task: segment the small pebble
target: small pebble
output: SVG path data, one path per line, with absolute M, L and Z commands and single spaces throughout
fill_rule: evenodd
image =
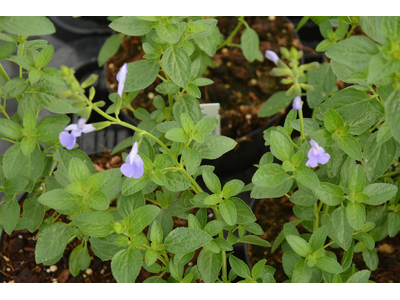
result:
M 19 240 L 20 239 L 23 239 L 23 236 L 22 235 L 18 235 Z
M 49 269 L 50 269 L 50 271 L 54 273 L 55 272 L 59 269 L 58 268 L 56 265 L 51 265 Z
M 250 82 L 251 85 L 256 85 L 257 84 L 257 80 L 255 79 L 251 79 Z
M 4 260 L 7 262 L 9 262 L 10 261 L 8 257 L 7 256 L 3 256 Z
M 215 215 L 213 213 L 209 213 L 208 216 L 208 218 L 211 218 Z
M 224 48 L 220 51 L 224 54 L 226 54 L 230 51 L 229 50 L 228 48 Z
M 85 274 L 82 275 L 83 278 L 87 278 L 87 275 Z
M 92 256 L 90 256 L 90 259 L 93 260 L 95 258 Z
M 52 271 L 50 269 L 46 269 L 46 272 L 49 273 Z
M 227 67 L 231 67 L 232 65 L 232 63 L 231 62 L 227 62 L 226 65 Z
M 102 276 L 105 272 L 105 270 L 103 268 L 100 272 L 101 275 L 102 273 Z
M 55 278 L 53 278 L 52 281 L 52 283 L 58 283 L 58 280 Z
M 92 275 L 93 274 L 93 270 L 91 268 L 87 268 L 89 269 L 86 269 L 86 274 L 88 275 Z
M 114 68 L 115 65 L 112 63 L 110 63 L 109 66 L 110 69 Z
M 270 16 L 268 17 L 269 21 L 275 21 L 276 17 L 274 16 Z
M 224 88 L 225 86 L 225 89 L 229 89 L 230 87 L 230 85 L 229 84 L 225 84 Z
M 245 116 L 247 120 L 250 120 L 252 117 L 252 115 L 250 114 L 248 114 Z
M 7 272 L 10 272 L 11 270 L 8 266 L 6 269 Z
M 155 94 L 151 92 L 148 93 L 148 97 L 151 101 L 155 96 Z
M 23 250 L 21 249 L 17 252 L 22 253 L 23 253 Z
M 188 266 L 193 266 L 193 264 L 194 263 L 190 262 L 189 261 Z

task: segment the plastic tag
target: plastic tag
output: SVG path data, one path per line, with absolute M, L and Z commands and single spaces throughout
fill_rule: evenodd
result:
M 218 124 L 215 128 L 213 132 L 210 134 L 217 135 L 221 135 L 220 117 L 219 113 L 220 105 L 219 103 L 206 103 L 204 104 L 200 104 L 200 106 L 202 114 L 206 117 L 213 117 L 218 119 Z

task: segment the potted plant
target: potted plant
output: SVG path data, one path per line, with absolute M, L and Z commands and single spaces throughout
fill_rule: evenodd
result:
M 311 118 L 303 118 L 301 100 L 299 107 L 288 114 L 284 125 L 267 130 L 264 137 L 271 150 L 264 155 L 252 180 L 253 184 L 252 197 L 258 199 L 266 198 L 272 204 L 287 208 L 283 215 L 273 215 L 287 221 L 275 239 L 271 253 L 282 247 L 283 253 L 283 269 L 290 282 L 368 282 L 372 271 L 379 269 L 379 261 L 376 245 L 386 238 L 396 236 L 400 228 L 398 209 L 398 121 L 398 75 L 400 71 L 400 62 L 395 50 L 399 42 L 392 34 L 392 28 L 398 28 L 398 17 L 312 17 L 319 25 L 324 39 L 317 47 L 317 51 L 325 51 L 331 62 L 322 64 L 320 69 L 309 72 L 308 83 L 315 89 L 307 91 L 307 104 L 315 110 Z M 365 36 L 352 36 L 353 31 L 360 25 Z M 336 84 L 337 78 L 349 86 L 338 91 Z M 373 279 L 380 280 L 380 274 L 388 272 L 383 268 Z M 268 231 L 276 233 L 276 229 L 269 223 Z M 274 72 L 282 74 L 284 68 L 279 68 Z M 265 206 L 259 209 L 265 214 Z M 338 253 L 342 258 L 340 262 L 337 257 Z M 292 208 L 294 216 L 289 213 Z
M 201 65 L 199 72 L 215 83 L 205 86 L 199 86 L 192 96 L 199 98 L 201 103 L 220 102 L 221 134 L 235 139 L 240 144 L 231 152 L 214 162 L 206 162 L 215 165 L 218 173 L 226 175 L 239 170 L 243 170 L 256 163 L 261 154 L 261 150 L 263 146 L 262 131 L 276 120 L 270 118 L 288 105 L 291 99 L 283 99 L 274 103 L 279 105 L 268 115 L 268 119 L 258 117 L 257 115 L 263 102 L 282 87 L 276 78 L 269 76 L 269 71 L 273 65 L 270 61 L 264 60 L 263 55 L 267 49 L 278 51 L 279 47 L 293 45 L 301 46 L 298 37 L 293 29 L 293 25 L 287 18 L 279 17 L 238 17 L 219 17 L 215 19 L 206 19 L 202 21 L 218 21 L 217 25 L 207 37 L 197 37 L 193 34 L 186 37 L 185 43 L 177 47 L 190 47 L 189 57 Z M 146 52 L 146 48 L 152 40 L 152 37 L 160 31 L 156 24 L 187 25 L 188 20 L 173 17 L 148 21 L 149 30 L 141 37 L 142 32 L 136 33 L 117 26 L 131 19 L 129 17 L 122 20 L 118 19 L 109 25 L 120 34 L 113 35 L 105 44 L 99 55 L 99 64 L 105 64 L 108 78 L 108 85 L 112 91 L 116 91 L 117 84 L 116 75 L 122 65 L 127 62 L 129 66 L 150 57 Z M 168 106 L 167 96 L 162 88 L 165 84 L 157 88 L 163 81 L 159 76 L 145 89 L 135 92 L 131 105 L 127 107 L 127 121 L 133 124 L 137 124 L 138 120 L 133 119 L 134 111 L 139 108 L 152 109 L 152 101 L 156 95 L 161 95 Z M 106 54 L 113 55 L 106 63 Z M 165 76 L 164 71 L 160 70 L 160 76 Z M 237 164 L 230 164 L 234 160 Z

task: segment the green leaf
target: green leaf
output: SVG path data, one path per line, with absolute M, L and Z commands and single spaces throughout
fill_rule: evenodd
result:
M 141 233 L 145 227 L 147 227 L 154 219 L 158 214 L 160 210 L 157 206 L 151 205 L 146 205 L 133 210 L 132 213 L 124 220 L 124 224 L 126 228 L 129 235 L 135 235 Z
M 14 199 L 7 201 L 4 206 L 2 212 L 2 224 L 5 232 L 10 235 L 15 228 L 19 220 L 20 212 L 20 208 L 18 202 Z
M 12 55 L 16 48 L 16 43 L 14 42 L 6 42 L 1 44 L 0 45 L 0 61 L 6 58 L 8 58 Z
M 19 228 L 21 224 L 23 226 L 22 227 L 27 229 L 31 232 L 33 232 L 38 229 L 39 225 L 42 223 L 44 216 L 45 212 L 45 208 L 42 204 L 38 202 L 38 198 L 36 197 L 29 197 L 24 201 L 22 218 L 20 220 L 18 224 Z
M 320 183 L 318 178 L 317 176 L 310 168 L 303 165 L 300 165 L 293 173 L 296 180 L 303 185 L 311 189 L 317 189 L 320 187 Z
M 4 182 L 4 193 L 7 195 L 13 196 L 13 195 L 21 193 L 26 187 L 28 185 L 29 181 L 23 178 L 13 178 Z
M 360 230 L 364 224 L 366 219 L 366 215 L 365 206 L 362 204 L 354 202 L 350 202 L 347 206 L 346 209 L 346 213 L 347 219 L 351 227 L 355 230 Z
M 365 187 L 363 193 L 367 194 L 370 197 L 367 199 L 365 199 L 365 203 L 371 205 L 380 205 L 389 200 L 396 195 L 398 189 L 395 185 L 383 183 L 375 183 L 369 185 Z
M 355 159 L 361 161 L 362 157 L 361 147 L 355 138 L 351 136 L 345 136 L 339 138 L 338 143 L 339 146 L 346 154 Z
M 180 128 L 173 128 L 166 133 L 165 137 L 170 140 L 173 141 L 177 142 L 184 143 L 188 142 L 189 138 L 187 134 L 185 133 L 184 129 Z
M 134 283 L 136 279 L 139 274 L 143 264 L 143 258 L 141 253 L 137 249 L 131 248 L 127 248 L 129 249 L 122 250 L 115 255 L 112 259 L 111 264 L 111 268 L 113 276 L 118 283 Z
M 377 141 L 378 135 L 375 133 L 368 138 L 364 148 L 363 161 L 363 165 L 365 174 L 370 182 L 374 182 L 378 178 L 383 175 L 390 166 L 391 165 L 396 154 L 396 143 L 393 138 L 390 139 L 383 143 L 378 143 Z
M 105 64 L 107 60 L 116 54 L 119 48 L 124 37 L 124 35 L 118 34 L 114 34 L 109 37 L 105 42 L 101 48 L 98 57 L 98 63 L 99 67 L 101 67 Z
M 339 207 L 332 213 L 332 217 L 327 214 L 323 214 L 321 219 L 321 223 L 327 228 L 329 237 L 336 243 L 345 250 L 348 250 L 350 247 L 352 239 L 352 235 L 354 231 L 348 223 L 345 213 L 344 209 Z
M 112 22 L 109 26 L 109 27 L 118 32 L 131 36 L 141 36 L 146 34 L 151 31 L 151 27 L 153 23 L 133 16 L 125 16 L 117 19 L 113 21 Z
M 191 184 L 189 180 L 185 177 L 177 172 L 169 172 L 165 174 L 166 183 L 165 181 L 165 187 L 169 190 L 173 192 L 179 192 L 184 191 L 190 188 Z
M 386 16 L 382 18 L 381 29 L 382 35 L 386 37 L 386 40 L 391 42 L 394 41 L 399 42 L 400 40 L 400 18 L 397 16 Z
M 215 54 L 219 45 L 220 45 L 222 39 L 220 31 L 218 27 L 215 27 L 210 35 L 203 37 L 195 37 L 194 40 L 198 47 L 208 55 L 208 56 L 213 57 Z
M 287 241 L 293 250 L 299 255 L 303 257 L 306 257 L 311 254 L 311 247 L 305 240 L 300 237 L 293 235 L 289 235 L 285 237 Z
M 229 263 L 233 271 L 239 276 L 243 278 L 250 278 L 251 276 L 250 271 L 248 267 L 245 262 L 244 262 L 238 258 L 232 255 L 230 256 L 229 257 Z
M 367 283 L 371 273 L 371 271 L 365 270 L 361 270 L 363 271 L 359 271 L 352 275 L 346 282 L 347 283 Z
M 36 146 L 36 139 L 32 137 L 23 137 L 23 138 L 21 141 L 21 149 L 23 153 L 25 156 L 29 156 Z
M 341 128 L 345 125 L 344 124 L 342 117 L 335 111 L 331 109 L 328 109 L 325 114 L 324 117 L 324 124 L 327 130 L 331 133 L 332 133 Z
M 107 196 L 104 192 L 100 191 L 97 191 L 84 196 L 83 201 L 85 204 L 97 210 L 107 210 L 109 206 L 109 201 Z
M 309 245 L 311 246 L 312 252 L 314 252 L 323 247 L 327 236 L 327 230 L 325 226 L 322 226 L 315 230 L 311 237 L 309 241 Z
M 25 164 L 26 160 L 24 155 L 22 152 L 20 143 L 17 143 L 12 146 L 8 148 L 4 155 L 3 160 L 3 168 L 4 176 L 8 179 L 14 178 L 23 168 Z
M 326 54 L 332 61 L 332 66 L 334 74 L 340 79 L 345 82 L 351 82 L 347 80 L 353 72 L 365 72 L 373 55 L 377 54 L 379 51 L 377 45 L 369 38 L 361 36 L 353 36 L 329 47 Z
M 319 69 L 310 71 L 308 72 L 309 76 L 308 84 L 312 85 L 315 89 L 312 91 L 307 91 L 307 101 L 308 105 L 312 108 L 316 107 L 323 102 L 323 100 L 327 99 L 330 94 L 335 91 L 337 79 L 333 72 L 330 64 L 328 63 L 321 64 Z
M 326 257 L 321 257 L 317 259 L 317 267 L 324 271 L 329 273 L 332 274 L 338 274 L 342 272 L 343 272 L 343 270 L 340 264 L 333 258 L 325 256 Z
M 50 45 L 48 45 L 45 47 L 40 51 L 38 56 L 36 60 L 36 67 L 39 69 L 41 69 L 48 65 L 48 64 L 51 60 L 53 58 L 54 52 L 54 47 Z
M 397 142 L 400 142 L 400 125 L 397 119 L 400 113 L 400 93 L 397 89 L 396 92 L 393 92 L 384 103 L 385 109 L 385 113 L 386 113 L 385 117 L 388 124 L 391 132 L 394 138 Z
M 86 212 L 77 216 L 73 219 L 73 223 L 82 231 L 86 234 L 95 237 L 104 237 L 111 234 L 113 231 L 113 227 L 114 219 L 109 213 L 101 211 L 96 211 L 94 212 Z
M 358 116 L 362 115 L 367 108 L 368 102 L 374 98 L 362 91 L 357 90 L 353 88 L 347 88 L 336 93 L 322 104 L 322 105 L 316 108 L 316 115 L 318 119 L 322 120 L 326 111 L 329 109 L 334 109 L 338 114 L 339 112 L 345 124 L 354 122 L 354 116 Z
M 136 193 L 140 191 L 147 185 L 150 180 L 151 179 L 147 176 L 145 175 L 137 179 L 133 178 L 126 178 L 122 185 L 122 194 L 126 196 L 128 196 Z
M 274 156 L 283 162 L 287 160 L 290 161 L 294 153 L 293 145 L 292 145 L 287 137 L 286 137 L 281 133 L 277 131 L 272 131 L 271 134 L 270 138 L 271 146 L 271 151 Z
M 368 84 L 381 85 L 385 85 L 389 84 L 393 82 L 395 77 L 395 73 L 400 69 L 400 61 L 395 61 L 387 59 L 387 58 L 382 52 L 373 56 L 370 61 L 369 66 L 369 70 L 367 80 Z
M 196 250 L 210 241 L 212 237 L 205 232 L 201 230 L 181 227 L 182 228 L 177 228 L 171 232 L 165 239 L 165 248 L 170 252 L 175 254 L 182 253 L 188 253 Z
M 222 218 L 228 225 L 233 226 L 235 223 L 236 225 L 237 218 L 237 214 L 236 207 L 232 201 L 230 200 L 225 200 L 220 204 L 219 208 Z
M 15 98 L 19 96 L 25 92 L 25 91 L 29 86 L 29 84 L 27 80 L 23 78 L 14 78 L 9 81 L 3 86 L 2 91 L 2 98 L 6 99 L 10 99 Z
M 292 283 L 309 283 L 310 279 L 311 281 L 312 273 L 312 268 L 308 267 L 304 260 L 299 260 L 296 264 L 294 268 L 291 280 Z
M 55 28 L 52 22 L 47 18 L 43 16 L 4 16 L 0 18 L 0 28 L 5 31 L 9 33 L 17 35 L 32 36 L 48 35 L 56 32 Z
M 400 229 L 400 214 L 397 212 L 389 212 L 388 215 L 388 233 L 390 237 L 392 237 L 396 236 Z
M 164 53 L 161 61 L 163 68 L 167 74 L 172 80 L 176 84 L 181 87 L 186 87 L 189 83 L 191 71 L 191 62 L 189 57 L 187 53 L 182 48 L 169 47 Z
M 242 33 L 241 38 L 241 48 L 246 59 L 250 62 L 252 62 L 259 57 L 260 50 L 259 49 L 259 43 L 260 45 L 259 37 L 255 30 L 254 30 L 250 28 L 246 28 Z
M 91 175 L 89 170 L 85 163 L 80 159 L 78 158 L 72 158 L 72 160 L 70 161 L 68 170 L 69 180 L 71 183 L 76 182 L 86 182 L 90 176 Z
M 313 195 L 307 193 L 302 190 L 298 190 L 292 194 L 289 200 L 293 203 L 297 205 L 308 207 L 313 205 L 313 204 L 317 202 L 318 198 Z
M 350 191 L 357 193 L 357 192 L 361 192 L 363 191 L 365 187 L 366 181 L 364 170 L 361 165 L 356 165 L 353 169 L 351 173 L 349 183 L 349 187 Z
M 380 16 L 359 16 L 359 18 L 360 24 L 362 29 L 366 34 L 377 42 L 382 44 L 385 42 L 385 38 L 382 34 L 381 27 L 382 17 Z
M 235 196 L 241 192 L 244 186 L 244 183 L 240 180 L 231 180 L 225 184 L 222 190 L 223 195 L 225 199 L 231 198 L 231 197 Z
M 280 197 L 284 195 L 289 191 L 292 186 L 293 182 L 293 178 L 285 181 L 282 185 L 275 187 L 259 187 L 255 186 L 252 190 L 251 195 L 252 198 L 258 199 L 271 198 L 275 198 Z
M 53 115 L 51 116 L 46 116 L 41 119 L 36 130 L 36 139 L 44 143 L 53 141 L 59 139 L 59 135 L 70 122 L 70 118 L 66 116 L 60 115 Z
M 284 182 L 288 177 L 288 175 L 281 165 L 273 163 L 269 164 L 267 164 L 262 166 L 257 170 L 253 176 L 252 181 L 253 184 L 257 186 L 266 187 L 273 187 L 278 186 L 284 183 Z
M 180 89 L 175 83 L 171 82 L 163 82 L 156 87 L 156 91 L 159 93 L 164 94 L 175 94 L 179 92 L 180 90 Z
M 155 28 L 157 33 L 159 37 L 169 43 L 173 44 L 179 41 L 180 37 L 180 33 L 179 28 L 177 25 L 169 23 L 170 24 L 166 24 L 162 22 L 160 22 Z
M 63 253 L 65 248 L 70 240 L 76 235 L 76 228 L 75 228 L 69 224 L 66 224 L 62 222 L 58 222 L 51 225 L 42 231 L 40 235 L 36 245 L 35 258 L 37 264 L 43 263 L 44 265 L 48 265 L 51 263 L 56 263 L 61 257 Z
M 241 237 L 236 241 L 239 243 L 245 243 L 259 246 L 264 247 L 271 247 L 271 244 L 267 241 L 263 239 L 260 237 L 253 235 L 244 235 L 246 236 Z
M 184 113 L 188 114 L 194 123 L 196 123 L 200 121 L 201 117 L 201 111 L 199 101 L 195 98 L 190 95 L 184 94 L 183 96 L 178 99 L 175 103 L 173 107 L 173 114 L 176 120 L 180 120 L 180 116 L 183 112 Z
M 147 60 L 142 60 L 130 63 L 128 63 L 128 71 L 124 88 L 124 92 L 131 92 L 140 90 L 146 88 L 154 82 L 159 72 L 160 66 L 158 61 L 149 59 L 145 59 Z
M 202 158 L 199 152 L 193 149 L 187 148 L 186 148 L 182 150 L 182 155 L 185 166 L 189 175 L 193 175 L 197 170 L 197 169 L 200 165 L 202 160 Z
M 95 255 L 102 259 L 104 261 L 112 259 L 115 254 L 124 249 L 128 247 L 129 240 L 126 236 L 114 234 L 112 234 L 104 238 L 99 238 L 91 237 L 90 239 L 91 247 Z
M 69 257 L 69 268 L 71 272 L 71 274 L 75 277 L 78 275 L 80 270 L 85 270 L 89 267 L 90 263 L 90 256 L 87 247 L 83 247 L 83 244 L 80 244 L 74 248 Z
M 212 193 L 218 194 L 220 191 L 221 193 L 221 184 L 219 179 L 212 171 L 208 170 L 204 170 L 203 173 L 203 179 L 206 185 Z
M 286 91 L 280 91 L 270 96 L 272 97 L 268 98 L 266 102 L 264 102 L 260 109 L 258 113 L 259 118 L 265 117 L 269 117 L 274 115 L 283 109 L 284 109 L 290 105 L 294 98 L 294 96 L 289 96 L 291 97 L 286 96 Z
M 200 273 L 205 283 L 214 283 L 216 280 L 220 272 L 222 265 L 223 261 L 222 260 L 222 252 L 218 253 L 213 253 L 205 249 L 202 249 L 198 257 L 197 264 Z
M 325 183 L 325 182 L 320 184 L 319 188 L 313 190 L 314 194 L 323 202 L 328 205 L 332 206 L 336 206 L 340 204 L 344 199 L 344 193 L 342 189 L 338 186 L 330 183 Z
M 19 124 L 11 120 L 9 120 L 5 118 L 0 118 L 0 135 L 7 138 L 15 140 L 19 140 L 22 136 L 21 132 L 22 128 Z
M 220 157 L 227 152 L 233 149 L 237 145 L 236 141 L 230 138 L 224 136 L 210 135 L 209 136 L 205 136 L 204 140 L 205 141 L 201 144 L 196 143 L 193 148 L 199 152 L 203 159 L 216 159 Z
M 197 98 L 201 98 L 201 92 L 199 88 L 194 84 L 193 83 L 189 83 L 186 87 L 185 89 L 187 93 Z
M 377 254 L 374 249 L 370 250 L 368 249 L 364 249 L 362 252 L 363 259 L 365 262 L 368 268 L 373 271 L 377 269 L 379 261 L 378 255 Z

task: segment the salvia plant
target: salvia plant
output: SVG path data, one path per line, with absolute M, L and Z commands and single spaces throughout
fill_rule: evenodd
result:
M 119 32 L 108 39 L 99 56 L 99 64 L 115 53 L 124 35 L 141 36 L 145 55 L 142 60 L 124 65 L 117 74 L 118 92 L 109 96 L 113 104 L 106 109 L 104 101 L 94 101 L 96 76 L 91 76 L 81 84 L 75 77 L 73 69 L 63 66 L 58 70 L 47 67 L 55 50 L 45 41 L 27 37 L 54 33 L 54 25 L 45 17 L 0 17 L 0 40 L 0 60 L 6 59 L 19 65 L 19 77 L 10 78 L 0 64 L 0 93 L 1 101 L 0 137 L 13 144 L 0 159 L 1 190 L 6 195 L 1 199 L 0 222 L 7 234 L 23 229 L 37 233 L 36 262 L 51 265 L 59 261 L 69 243 L 76 245 L 69 257 L 70 272 L 74 277 L 90 265 L 89 245 L 95 255 L 104 261 L 111 260 L 112 274 L 118 282 L 134 282 L 143 268 L 154 275 L 144 282 L 274 282 L 274 270 L 264 258 L 250 269 L 232 250 L 236 243 L 244 243 L 267 247 L 271 245 L 259 236 L 264 233 L 251 209 L 239 196 L 249 190 L 254 199 L 287 197 L 294 204 L 293 211 L 297 218 L 286 224 L 272 246 L 272 251 L 282 246 L 284 270 L 291 282 L 368 282 L 370 274 L 379 265 L 374 242 L 397 235 L 400 227 L 398 180 L 398 147 L 400 126 L 396 119 L 400 113 L 400 17 L 310 17 L 318 24 L 325 39 L 316 50 L 325 52 L 331 62 L 300 64 L 301 50 L 281 48 L 281 56 L 274 52 L 260 53 L 258 36 L 240 16 L 235 30 L 226 41 L 222 40 L 215 19 L 192 17 L 120 17 L 111 22 L 110 27 Z M 272 115 L 294 102 L 282 126 L 267 128 L 264 137 L 269 150 L 261 159 L 250 185 L 236 179 L 222 185 L 212 166 L 201 164 L 203 159 L 215 160 L 236 146 L 236 142 L 228 137 L 211 134 L 218 123 L 217 119 L 203 116 L 199 104 L 200 86 L 212 84 L 212 80 L 203 77 L 211 57 L 223 46 L 240 46 L 248 61 L 269 59 L 275 66 L 270 75 L 281 77 L 288 88 L 269 98 L 260 110 L 260 117 Z M 116 146 L 114 153 L 130 148 L 121 154 L 125 164 L 118 168 L 97 172 L 89 157 L 78 149 L 77 137 L 84 139 L 86 133 L 112 126 L 119 125 L 132 130 L 133 136 Z M 143 109 L 134 110 L 130 105 L 140 91 L 154 82 L 157 78 L 162 79 L 153 102 L 156 110 L 150 113 Z M 130 109 L 141 122 L 136 126 L 120 120 L 121 109 Z M 360 251 L 369 270 L 358 270 L 353 263 L 353 254 Z M 7 100 L 16 98 L 18 111 L 10 117 L 6 111 Z M 105 121 L 91 124 L 87 121 L 93 111 L 103 117 Z M 230 45 L 242 25 L 246 26 L 241 37 L 241 45 Z M 187 226 L 174 228 L 174 217 L 187 220 Z M 305 104 L 313 109 L 312 118 L 303 118 Z M 17 196 L 27 192 L 21 214 Z M 79 120 L 73 125 L 66 114 L 79 114 Z M 42 109 L 55 114 L 38 119 Z M 337 91 L 337 78 L 348 86 Z M 344 253 L 339 262 L 333 248 Z M 197 183 L 200 176 L 208 189 L 204 189 Z

